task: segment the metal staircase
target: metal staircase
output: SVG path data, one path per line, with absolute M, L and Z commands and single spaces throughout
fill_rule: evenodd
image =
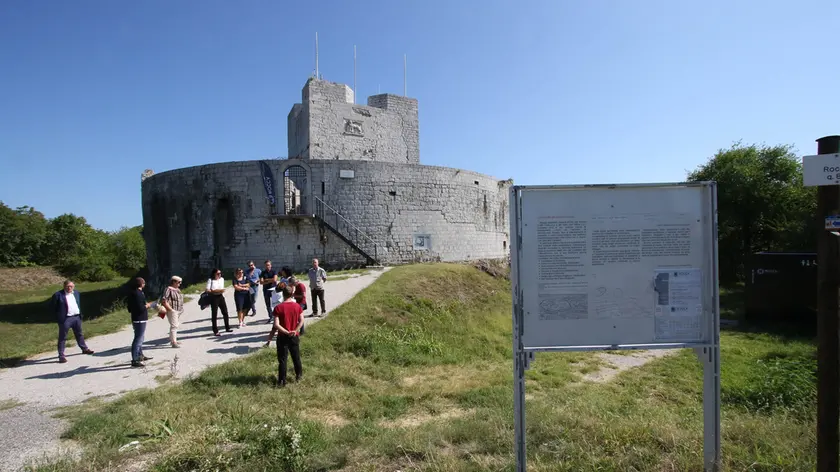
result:
M 369 236 L 353 224 L 333 208 L 317 197 L 314 197 L 314 216 L 317 221 L 336 235 L 356 251 L 366 258 L 368 265 L 379 266 L 379 251 L 376 242 Z

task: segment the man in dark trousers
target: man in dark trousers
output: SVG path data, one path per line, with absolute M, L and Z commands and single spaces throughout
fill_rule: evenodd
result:
M 271 304 L 271 298 L 272 294 L 276 288 L 277 280 L 277 273 L 272 268 L 272 264 L 270 260 L 265 260 L 265 268 L 261 273 L 259 279 L 263 289 L 263 294 L 268 316 L 268 323 L 271 323 L 273 319 Z
M 300 344 L 299 331 L 303 324 L 303 313 L 299 304 L 292 298 L 293 290 L 291 286 L 284 286 L 281 291 L 283 300 L 273 309 L 274 323 L 272 332 L 277 331 L 278 379 L 276 386 L 281 387 L 286 386 L 287 364 L 289 353 L 291 355 L 295 373 L 296 381 L 300 381 L 302 374 L 302 366 L 300 356 Z
M 325 270 L 319 266 L 319 261 L 317 258 L 313 260 L 313 266 L 309 269 L 308 274 L 310 282 L 311 298 L 313 308 L 312 312 L 312 316 L 318 317 L 318 303 L 320 300 L 321 312 L 321 316 L 326 316 L 327 312 L 324 301 L 324 282 L 328 279 Z
M 82 324 L 80 306 L 80 296 L 79 292 L 75 291 L 75 284 L 69 280 L 64 280 L 63 289 L 56 292 L 52 297 L 50 301 L 51 310 L 55 313 L 59 328 L 58 341 L 58 351 L 59 363 L 66 363 L 65 351 L 66 337 L 69 330 L 72 329 L 78 346 L 84 354 L 91 355 L 95 352 L 90 350 L 85 342 L 82 330 Z
M 142 362 L 153 358 L 144 356 L 142 349 L 148 316 L 148 309 L 152 303 L 147 303 L 143 289 L 145 285 L 145 281 L 142 277 L 137 277 L 134 282 L 134 287 L 129 294 L 126 301 L 128 310 L 131 316 L 132 325 L 134 330 L 134 337 L 131 348 L 132 360 L 131 367 L 146 367 Z

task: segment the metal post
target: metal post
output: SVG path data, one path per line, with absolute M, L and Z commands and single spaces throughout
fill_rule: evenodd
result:
M 358 103 L 357 102 L 356 100 L 357 88 L 357 56 L 356 45 L 354 45 L 354 81 L 353 85 L 354 97 L 354 104 Z
M 838 321 L 840 287 L 840 238 L 831 231 L 821 230 L 818 239 L 818 345 L 817 446 L 817 472 L 837 472 L 840 468 L 838 460 L 838 445 L 840 441 L 838 430 L 840 423 L 840 345 L 838 329 L 840 325 Z M 821 227 L 825 217 L 840 215 L 840 185 L 818 186 L 818 216 Z M 840 135 L 817 138 L 818 154 L 831 154 L 840 152 Z
M 511 252 L 512 312 L 514 387 L 514 415 L 516 472 L 526 472 L 526 438 L 525 415 L 525 387 L 526 353 L 523 348 L 522 338 L 523 320 L 523 310 L 521 292 L 519 285 L 519 251 L 521 247 L 521 232 L 519 228 L 519 201 L 518 190 L 516 186 L 512 186 L 509 193 Z

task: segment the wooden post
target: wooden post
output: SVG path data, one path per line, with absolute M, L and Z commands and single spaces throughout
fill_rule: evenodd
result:
M 840 468 L 838 457 L 840 438 L 838 431 L 840 424 L 840 323 L 838 316 L 840 312 L 840 250 L 840 238 L 831 231 L 820 229 L 818 241 L 818 373 L 817 438 L 817 472 L 837 472 Z M 825 217 L 840 215 L 840 185 L 818 186 L 818 216 L 821 225 Z M 832 154 L 840 152 L 840 136 L 827 136 L 817 139 L 819 154 Z

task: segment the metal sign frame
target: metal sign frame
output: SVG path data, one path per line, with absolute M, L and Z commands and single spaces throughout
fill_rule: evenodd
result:
M 705 472 L 717 472 L 720 467 L 720 323 L 718 257 L 717 189 L 715 182 L 687 183 L 613 184 L 599 185 L 512 186 L 510 190 L 511 278 L 512 297 L 514 397 L 515 442 L 516 472 L 526 472 L 525 385 L 525 373 L 534 359 L 536 352 L 545 351 L 651 350 L 656 349 L 692 348 L 703 368 L 704 468 Z M 706 200 L 704 204 L 705 218 L 704 232 L 711 248 L 704 270 L 713 275 L 712 293 L 707 295 L 714 315 L 707 318 L 707 341 L 700 343 L 668 343 L 562 346 L 524 348 L 523 335 L 525 322 L 522 283 L 519 274 L 534 269 L 521 267 L 522 235 L 522 192 L 530 190 L 562 191 L 591 189 L 618 190 L 640 188 L 703 188 Z

